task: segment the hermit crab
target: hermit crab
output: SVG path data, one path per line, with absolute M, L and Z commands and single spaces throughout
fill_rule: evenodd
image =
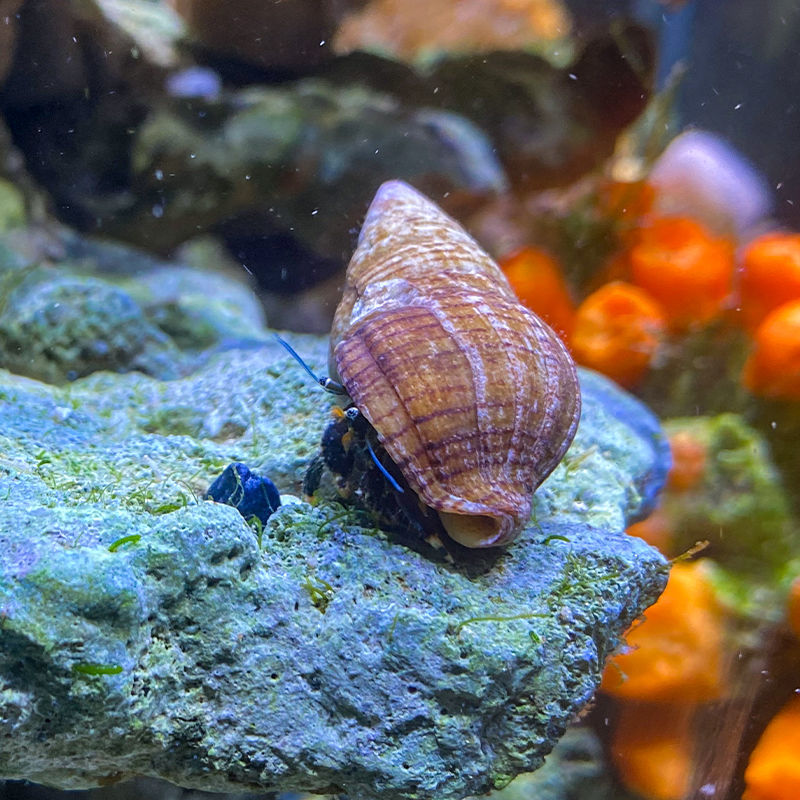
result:
M 328 467 L 341 473 L 347 467 L 349 445 L 367 428 L 366 446 L 380 466 L 386 491 L 408 495 L 400 503 L 407 509 L 415 503 L 426 519 L 436 519 L 446 537 L 470 549 L 509 544 L 529 520 L 533 493 L 559 462 L 574 437 L 580 411 L 580 393 L 574 363 L 558 336 L 532 312 L 520 304 L 501 270 L 466 231 L 425 196 L 401 181 L 384 182 L 371 203 L 347 272 L 344 291 L 332 325 L 329 361 L 330 378 L 320 381 L 328 388 L 339 389 L 353 400 L 351 409 L 339 415 L 327 433 Z M 374 449 L 369 438 L 373 435 L 380 447 Z

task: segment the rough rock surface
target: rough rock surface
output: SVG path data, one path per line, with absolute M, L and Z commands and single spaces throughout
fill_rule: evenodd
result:
M 579 725 L 571 727 L 547 757 L 543 766 L 536 771 L 519 776 L 506 787 L 470 800 L 588 800 L 620 800 L 604 763 L 602 745 L 590 729 Z M 141 778 L 87 790 L 70 791 L 19 781 L 0 781 L 0 795 L 6 800 L 141 800 L 145 798 L 149 800 L 322 800 L 323 796 L 292 792 L 280 793 L 211 793 L 195 789 L 185 789 L 157 779 Z M 349 800 L 345 795 L 325 796 L 333 800 Z
M 430 560 L 372 528 L 362 514 L 335 505 L 296 503 L 283 506 L 261 531 L 250 528 L 233 508 L 198 499 L 228 462 L 240 460 L 295 493 L 328 417 L 330 402 L 275 343 L 255 341 L 217 353 L 190 376 L 168 382 L 134 372 L 118 375 L 100 371 L 60 388 L 0 371 L 0 775 L 75 789 L 142 774 L 213 791 L 296 790 L 343 791 L 351 798 L 455 798 L 485 792 L 539 766 L 573 715 L 593 694 L 605 658 L 629 624 L 660 594 L 667 567 L 657 552 L 622 532 L 627 521 L 640 515 L 665 475 L 666 451 L 656 420 L 595 375 L 583 373 L 584 411 L 578 435 L 565 460 L 538 492 L 531 526 L 501 557 L 458 566 Z M 325 340 L 295 337 L 293 342 L 317 370 L 325 362 Z

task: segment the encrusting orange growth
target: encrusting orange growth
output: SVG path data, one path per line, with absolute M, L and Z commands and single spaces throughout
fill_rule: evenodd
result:
M 754 349 L 745 364 L 742 377 L 745 387 L 755 394 L 775 399 L 792 400 L 800 400 L 800 300 L 796 300 L 780 306 L 768 314 L 756 330 L 754 337 Z
M 705 472 L 707 459 L 707 446 L 689 431 L 677 431 L 670 436 L 669 440 L 672 458 L 672 466 L 668 475 L 668 488 L 674 491 L 687 491 L 695 487 L 701 482 Z
M 708 573 L 703 561 L 690 564 L 675 564 L 672 568 L 667 587 L 657 602 L 647 610 L 644 622 L 630 630 L 626 637 L 630 651 L 613 657 L 606 666 L 602 683 L 603 691 L 620 698 L 656 702 L 696 703 L 719 698 L 725 691 L 723 668 L 723 613 L 716 600 Z
M 660 303 L 673 330 L 678 331 L 708 323 L 721 313 L 724 303 L 730 294 L 734 263 L 733 245 L 728 240 L 712 236 L 701 224 L 690 218 L 678 217 L 662 217 L 639 229 L 636 242 L 630 249 L 629 258 L 633 283 L 646 290 Z
M 742 317 L 745 326 L 752 330 L 760 323 L 769 312 L 786 302 L 800 298 L 800 234 L 778 233 L 766 234 L 750 242 L 742 252 L 742 262 L 739 287 Z
M 796 636 L 800 637 L 800 575 L 793 582 L 789 592 L 787 614 L 789 624 Z
M 620 708 L 620 715 L 611 741 L 610 754 L 621 780 L 628 789 L 653 800 L 679 800 L 685 796 L 688 787 L 692 766 L 691 729 L 692 706 L 626 703 Z
M 666 325 L 663 313 L 659 306 L 645 291 L 626 282 L 616 281 L 604 286 L 587 297 L 577 310 L 571 343 L 575 360 L 608 376 L 624 386 L 631 387 L 637 383 L 649 367 L 665 334 Z
M 575 308 L 561 270 L 557 262 L 547 253 L 537 248 L 525 247 L 502 261 L 500 265 L 520 301 L 539 316 L 558 333 L 565 342 L 569 340 L 573 328 Z
M 746 788 L 742 800 L 796 800 L 800 795 L 800 696 L 795 695 L 769 723 L 752 753 L 745 774 Z

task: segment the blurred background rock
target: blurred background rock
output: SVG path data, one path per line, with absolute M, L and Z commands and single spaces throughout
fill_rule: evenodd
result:
M 320 331 L 327 329 L 338 284 L 368 200 L 384 179 L 403 177 L 463 218 L 491 198 L 566 183 L 597 166 L 611 153 L 618 132 L 642 110 L 650 91 L 654 61 L 650 35 L 615 15 L 574 37 L 570 9 L 555 0 L 459 4 L 439 2 L 423 11 L 413 4 L 294 1 L 276 4 L 179 2 L 172 5 L 144 0 L 31 0 L 12 4 L 5 0 L 0 16 L 7 45 L 0 108 L 16 151 L 53 216 L 87 233 L 114 237 L 164 255 L 202 232 L 220 237 L 235 267 L 253 275 L 274 325 Z

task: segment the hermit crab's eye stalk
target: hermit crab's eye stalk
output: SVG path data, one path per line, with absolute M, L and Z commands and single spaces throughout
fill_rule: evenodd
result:
M 276 333 L 275 338 L 300 365 L 312 379 L 328 392 L 339 395 L 348 395 L 347 390 L 339 383 L 328 377 L 320 377 L 315 374 L 289 343 L 282 338 Z

